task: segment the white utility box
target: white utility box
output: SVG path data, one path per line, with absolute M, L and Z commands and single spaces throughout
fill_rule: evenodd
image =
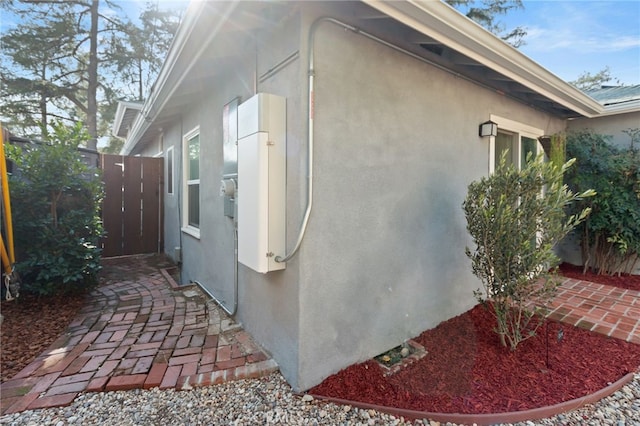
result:
M 286 207 L 286 100 L 282 97 L 264 93 L 259 93 L 238 106 L 238 261 L 248 267 L 260 273 L 284 269 L 285 263 L 275 262 L 276 256 L 285 256 Z

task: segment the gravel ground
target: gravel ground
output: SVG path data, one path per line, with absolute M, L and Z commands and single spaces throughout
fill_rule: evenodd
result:
M 37 426 L 92 425 L 237 425 L 391 425 L 426 425 L 435 426 L 440 424 L 426 419 L 412 422 L 372 410 L 365 410 L 318 401 L 309 396 L 302 397 L 295 395 L 278 372 L 266 378 L 240 381 L 185 391 L 161 390 L 155 389 L 81 394 L 70 406 L 43 410 L 34 410 L 1 417 L 0 424 Z M 640 372 L 632 382 L 611 396 L 593 405 L 548 419 L 516 424 L 520 426 L 549 425 L 593 425 L 640 426 Z

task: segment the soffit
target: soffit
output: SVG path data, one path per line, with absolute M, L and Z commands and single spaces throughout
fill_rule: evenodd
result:
M 471 21 L 439 2 L 362 0 L 362 2 L 340 2 L 333 5 L 347 22 L 384 40 L 397 45 L 441 67 L 475 82 L 490 90 L 561 118 L 569 118 L 596 115 L 602 111 L 600 105 L 586 95 L 562 81 L 519 52 L 504 43 Z M 192 101 L 194 95 L 200 95 L 211 88 L 210 83 L 215 77 L 229 71 L 241 61 L 241 52 L 257 48 L 261 35 L 278 26 L 303 3 L 275 2 L 238 2 L 231 8 L 222 9 L 220 2 L 203 2 L 197 5 L 198 12 L 188 33 L 170 51 L 168 68 L 158 90 L 161 94 L 150 94 L 165 100 L 146 103 L 139 121 L 145 120 L 148 124 L 139 125 L 133 136 L 137 149 L 156 137 L 164 125 L 179 116 Z M 451 18 L 461 27 L 452 30 Z M 483 39 L 476 44 L 473 38 Z M 185 63 L 190 65 L 186 68 L 180 68 Z
M 195 20 L 190 32 L 178 46 L 172 46 L 172 50 L 176 51 L 172 68 L 166 72 L 164 80 L 156 83 L 157 87 L 151 88 L 158 91 L 153 102 L 148 102 L 143 109 L 144 117 L 140 117 L 136 134 L 132 135 L 135 140 L 135 145 L 129 147 L 131 153 L 139 152 L 144 146 L 158 137 L 164 127 L 174 121 L 199 98 L 212 90 L 211 81 L 215 81 L 216 76 L 227 74 L 237 67 L 243 56 L 250 52 L 254 53 L 263 33 L 278 27 L 285 18 L 294 10 L 289 2 L 237 2 L 231 7 L 223 7 L 221 2 L 203 2 L 197 5 L 200 18 Z M 210 36 L 215 32 L 215 37 Z
M 516 99 L 526 104 L 564 118 L 597 115 L 601 110 L 599 105 L 586 95 L 555 76 L 523 54 L 486 31 L 478 25 L 440 1 L 395 1 L 362 0 L 367 4 L 356 17 L 361 28 L 384 39 L 389 39 L 404 48 L 503 95 Z
M 121 101 L 118 104 L 112 129 L 112 134 L 118 137 L 126 138 L 128 133 L 131 128 L 133 123 L 137 117 L 142 107 L 141 103 Z

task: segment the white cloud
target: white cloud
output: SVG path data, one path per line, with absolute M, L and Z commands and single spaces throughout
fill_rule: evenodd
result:
M 611 33 L 606 33 L 590 34 L 570 28 L 555 29 L 536 27 L 528 27 L 526 42 L 526 50 L 538 52 L 548 52 L 552 51 L 570 49 L 577 53 L 590 53 L 622 51 L 640 47 L 640 38 L 635 36 Z
M 573 80 L 585 71 L 595 73 L 608 66 L 613 76 L 626 84 L 640 84 L 640 5 L 640 1 L 636 0 L 627 1 L 613 0 L 604 1 L 582 0 L 556 0 L 552 1 L 524 0 L 524 10 L 504 16 L 507 27 L 523 26 L 527 28 L 526 44 L 520 48 L 520 51 L 565 80 Z
M 640 30 L 638 24 L 638 20 L 640 16 L 640 5 L 635 2 L 563 1 L 555 2 L 526 2 L 524 7 L 532 12 L 524 24 L 527 28 L 526 49 L 531 52 L 549 52 L 563 50 L 569 50 L 581 54 L 622 51 L 640 47 Z

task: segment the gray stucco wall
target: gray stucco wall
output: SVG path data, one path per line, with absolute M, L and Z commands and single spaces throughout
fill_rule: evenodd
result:
M 260 47 L 252 70 L 256 70 L 256 83 L 257 91 L 286 97 L 287 127 L 286 135 L 287 151 L 287 248 L 293 244 L 305 202 L 304 188 L 306 172 L 303 147 L 305 143 L 305 108 L 302 104 L 304 87 L 303 80 L 305 72 L 298 57 L 270 76 L 266 74 L 300 49 L 300 16 L 296 13 L 290 16 L 272 32 L 259 35 Z M 285 270 L 261 274 L 241 265 L 239 270 L 240 292 L 240 302 L 238 316 L 247 330 L 272 354 L 285 378 L 291 383 L 297 383 L 300 333 L 299 324 L 299 262 L 295 258 L 286 265 Z
M 198 96 L 193 96 L 190 107 L 183 109 L 182 115 L 163 128 L 164 153 L 169 147 L 174 146 L 174 196 L 165 195 L 165 252 L 173 258 L 176 246 L 182 248 L 182 283 L 195 281 L 231 310 L 234 302 L 234 236 L 232 220 L 223 214 L 223 198 L 218 195 L 223 172 L 222 121 L 224 105 L 238 96 L 243 103 L 257 91 L 273 93 L 287 98 L 287 143 L 293 158 L 288 167 L 288 205 L 293 230 L 300 214 L 300 195 L 305 173 L 304 165 L 298 157 L 302 141 L 304 113 L 300 104 L 301 81 L 299 60 L 295 60 L 277 73 L 265 79 L 259 77 L 298 49 L 299 17 L 293 14 L 274 34 L 261 34 L 257 57 L 255 46 L 238 45 L 236 58 L 223 60 L 214 83 L 204 86 Z M 257 273 L 240 264 L 238 268 L 239 295 L 237 319 L 276 359 L 284 376 L 295 381 L 298 355 L 298 275 L 296 263 L 292 262 L 285 271 L 265 275 Z M 200 126 L 200 196 L 201 210 L 199 239 L 181 231 L 182 219 L 183 136 L 196 127 Z
M 273 355 L 285 377 L 296 390 L 305 390 L 348 365 L 372 357 L 474 306 L 473 291 L 481 285 L 472 274 L 463 248 L 470 243 L 461 206 L 469 182 L 488 174 L 489 140 L 477 137 L 478 126 L 493 114 L 539 128 L 549 135 L 564 128 L 564 122 L 354 34 L 324 23 L 317 32 L 316 53 L 314 204 L 306 236 L 299 252 L 282 271 L 259 274 L 239 265 L 239 307 L 237 317 L 248 331 Z M 342 4 L 301 6 L 301 14 L 293 13 L 270 34 L 260 34 L 257 55 L 254 46 L 238 46 L 238 52 L 246 51 L 235 67 L 217 76 L 172 125 L 164 126 L 163 149 L 174 146 L 176 195 L 165 197 L 165 248 L 170 256 L 176 246 L 182 247 L 182 282 L 196 281 L 230 307 L 233 301 L 233 230 L 231 220 L 223 216 L 223 200 L 217 195 L 222 172 L 222 107 L 238 95 L 244 102 L 257 90 L 287 98 L 287 248 L 294 245 L 306 203 L 307 37 L 310 25 L 317 16 L 341 16 Z M 180 232 L 182 156 L 182 135 L 200 124 L 201 150 L 201 239 Z M 299 56 L 272 76 L 260 77 L 297 50 Z
M 175 261 L 180 260 L 176 258 L 175 248 L 181 246 L 180 235 L 180 226 L 181 222 L 178 205 L 180 198 L 181 180 L 180 176 L 182 156 L 181 153 L 181 137 L 182 130 L 180 119 L 172 125 L 166 128 L 162 137 L 163 144 L 165 185 L 164 202 L 164 249 L 166 254 Z M 173 153 L 173 165 L 171 173 L 173 173 L 173 194 L 168 193 L 168 177 L 169 173 L 167 161 L 167 153 L 171 149 Z
M 628 148 L 630 145 L 631 139 L 629 135 L 623 132 L 624 130 L 640 128 L 640 111 L 632 112 L 593 118 L 583 118 L 570 120 L 567 126 L 568 130 L 584 130 L 588 129 L 600 134 L 611 136 L 611 143 L 617 146 Z
M 322 24 L 317 34 L 316 52 L 314 208 L 306 237 L 300 251 L 300 355 L 298 376 L 293 385 L 299 389 L 309 388 L 340 369 L 383 352 L 455 315 L 460 314 L 475 304 L 472 292 L 481 285 L 472 273 L 463 249 L 470 243 L 461 206 L 470 182 L 488 174 L 489 141 L 477 137 L 478 125 L 494 114 L 554 133 L 564 128 L 564 122 L 527 107 L 331 24 Z
M 156 136 L 149 142 L 143 146 L 135 146 L 130 155 L 134 156 L 149 157 L 157 157 L 163 154 L 163 141 L 161 136 Z

